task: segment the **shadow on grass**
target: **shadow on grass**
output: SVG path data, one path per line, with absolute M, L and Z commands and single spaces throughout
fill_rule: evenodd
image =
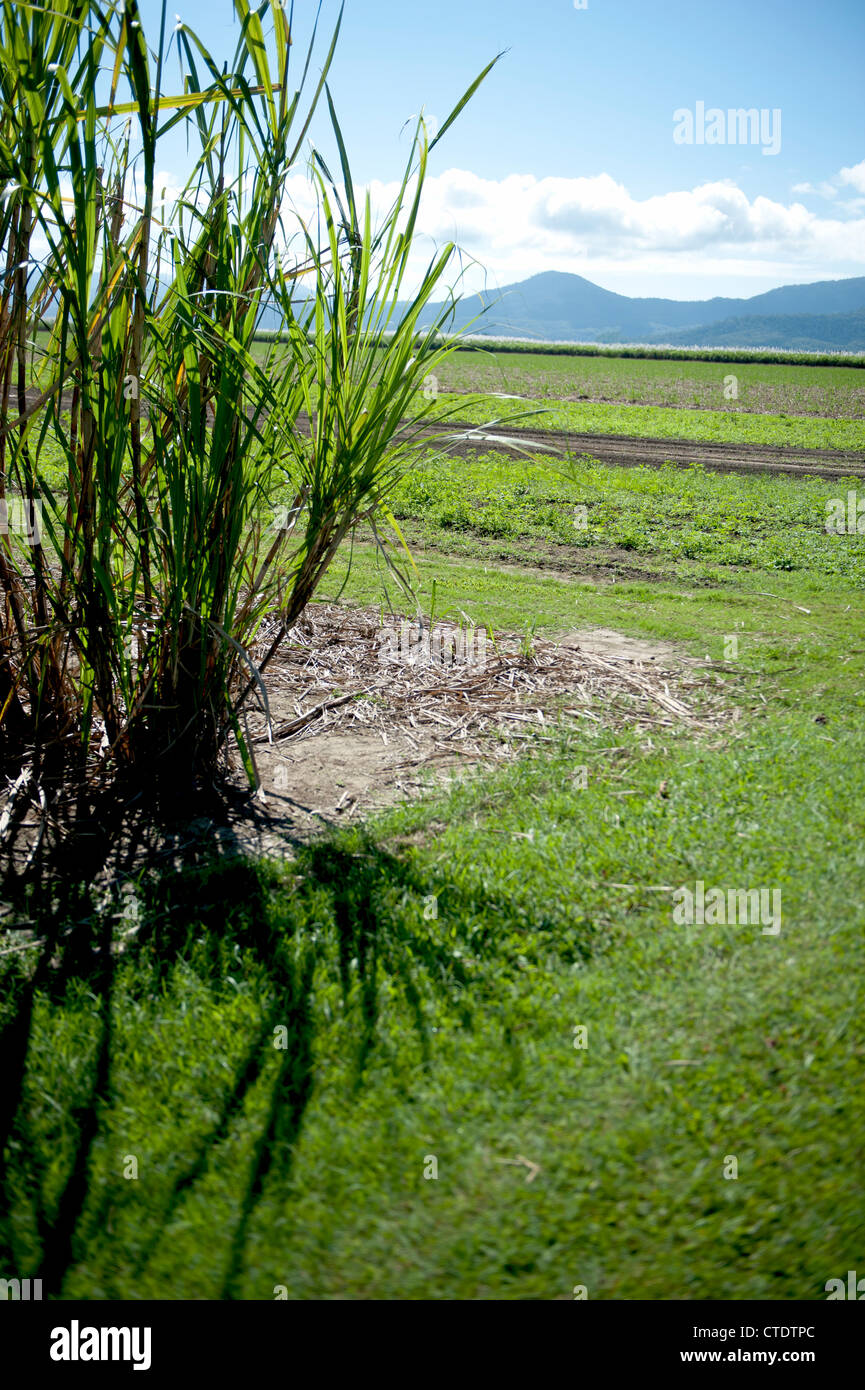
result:
M 120 932 L 122 866 L 135 864 L 144 830 L 125 836 L 123 855 L 117 856 L 108 806 L 91 818 L 88 837 L 77 836 L 43 859 L 17 906 L 36 936 L 2 951 L 0 963 L 0 1269 L 42 1278 L 47 1297 L 62 1297 L 70 1274 L 80 1263 L 110 1254 L 109 1265 L 141 1275 L 155 1259 L 187 1199 L 205 1181 L 221 1147 L 255 1114 L 250 1160 L 236 1201 L 234 1229 L 225 1233 L 220 1297 L 240 1297 L 250 1223 L 272 1173 L 287 1179 L 314 1084 L 315 1024 L 313 988 L 318 970 L 337 972 L 345 1008 L 359 1011 L 353 1085 L 363 1087 L 376 1040 L 379 988 L 384 974 L 399 986 L 412 1014 L 424 1061 L 430 1057 L 421 988 L 460 991 L 467 981 L 463 965 L 445 945 L 440 923 L 424 921 L 420 902 L 431 890 L 415 868 L 356 831 L 298 848 L 289 870 L 241 858 L 231 841 L 185 839 L 174 862 L 137 881 L 138 927 Z M 261 1019 L 250 1031 L 203 1136 L 176 1131 L 180 1168 L 139 1231 L 136 1254 L 111 1247 L 111 1215 L 124 1184 L 99 1176 L 95 1149 L 115 1105 L 117 976 L 121 966 L 138 999 L 151 1000 L 172 989 L 172 969 L 182 961 L 216 993 L 240 962 L 262 998 Z M 40 1123 L 39 1049 L 82 993 L 94 1000 L 95 1034 L 84 1076 L 47 1101 L 71 1122 L 74 1136 L 57 1192 L 56 1156 L 37 1134 Z M 110 862 L 107 900 L 95 903 L 89 887 Z M 252 1088 L 264 1088 L 265 1104 L 250 1105 Z M 275 1030 L 281 1034 L 277 1066 L 273 1067 Z M 458 919 L 462 906 L 455 898 L 448 914 Z

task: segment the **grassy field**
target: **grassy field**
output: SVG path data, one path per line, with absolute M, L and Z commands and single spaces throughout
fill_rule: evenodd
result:
M 865 1264 L 865 1231 L 859 1189 L 865 1130 L 861 1103 L 865 724 L 865 536 L 827 536 L 821 525 L 834 484 L 582 466 L 567 480 L 532 462 L 489 457 L 421 471 L 401 488 L 397 510 L 411 534 L 425 603 L 436 580 L 439 610 L 457 605 L 498 627 L 548 634 L 597 625 L 674 641 L 683 653 L 722 662 L 725 635 L 737 633 L 740 653 L 714 677 L 733 717 L 721 735 L 571 726 L 545 730 L 518 763 L 494 774 L 480 770 L 361 826 L 301 848 L 284 863 L 221 862 L 149 879 L 103 911 L 139 928 L 107 973 L 105 957 L 61 959 L 37 991 L 23 1114 L 12 1139 L 17 1267 L 36 1265 L 46 1229 L 67 1298 L 574 1298 L 727 1299 L 823 1299 L 825 1281 Z M 782 891 L 783 925 L 774 937 L 753 926 L 676 926 L 668 887 L 696 882 L 773 887 Z M 360 544 L 349 576 L 340 557 L 323 596 L 378 603 L 382 577 L 371 547 Z M 69 1248 L 39 1212 L 61 1212 L 76 1171 L 87 1191 Z M 27 951 L 0 956 L 8 1008 L 26 976 Z M 65 901 L 68 918 L 105 925 L 83 887 Z M 589 530 L 574 533 L 574 505 L 587 505 Z
M 847 367 L 811 367 L 787 364 L 654 360 L 462 351 L 451 358 L 438 375 L 439 407 L 451 417 L 476 424 L 511 420 L 515 426 L 593 433 L 810 448 L 865 449 L 865 387 L 860 370 Z M 255 355 L 278 372 L 285 351 L 277 342 L 256 342 Z M 424 403 L 424 413 L 432 413 L 429 403 Z M 473 398 L 460 402 L 463 393 Z
M 514 401 L 485 396 L 462 397 L 441 393 L 437 408 L 448 413 L 448 417 L 479 425 L 498 422 L 504 430 L 508 426 L 587 433 L 730 443 L 751 446 L 767 445 L 802 448 L 855 450 L 865 448 L 865 420 L 799 415 L 778 415 L 589 402 L 546 402 L 529 399 Z
M 586 401 L 777 415 L 798 415 L 860 419 L 865 418 L 865 385 L 861 368 L 833 365 L 817 367 L 793 363 L 769 363 L 669 359 L 497 351 L 492 349 L 463 349 L 447 361 L 439 377 L 439 388 L 446 393 L 476 393 L 503 392 L 542 401 L 577 402 Z M 285 352 L 278 343 L 259 339 L 253 348 L 257 360 L 279 362 Z
M 444 368 L 439 382 L 443 392 L 475 392 L 502 391 L 541 400 L 611 402 L 717 411 L 857 418 L 865 417 L 865 383 L 859 370 L 853 368 L 719 362 L 651 360 L 604 357 L 561 357 L 543 354 L 519 354 L 465 351 L 454 356 Z
M 808 479 L 787 487 L 768 475 L 718 477 L 698 467 L 613 469 L 587 458 L 573 458 L 560 475 L 543 463 L 491 453 L 431 463 L 408 476 L 395 491 L 393 510 L 413 542 L 457 554 L 536 563 L 542 546 L 543 564 L 577 572 L 598 563 L 642 568 L 650 579 L 666 574 L 719 579 L 727 565 L 775 570 L 807 570 L 812 574 L 845 574 L 861 585 L 865 580 L 862 537 L 826 534 L 827 503 L 847 496 L 848 482 Z

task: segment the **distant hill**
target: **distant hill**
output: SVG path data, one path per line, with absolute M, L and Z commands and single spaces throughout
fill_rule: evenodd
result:
M 827 315 L 809 314 L 783 315 L 759 315 L 724 319 L 697 329 L 679 331 L 667 337 L 670 345 L 694 347 L 768 347 L 799 351 L 826 351 L 865 352 L 865 308 L 852 313 Z
M 472 333 L 563 341 L 598 342 L 661 342 L 731 346 L 774 346 L 793 349 L 807 345 L 811 350 L 857 349 L 862 325 L 856 314 L 865 310 L 865 277 L 782 287 L 745 299 L 719 297 L 698 301 L 630 297 L 611 292 L 576 274 L 546 271 L 527 280 L 486 293 L 465 297 L 456 307 L 451 321 L 453 329 L 464 328 L 473 320 Z M 858 320 L 848 324 L 837 322 L 842 318 Z M 762 337 L 755 321 L 762 321 Z

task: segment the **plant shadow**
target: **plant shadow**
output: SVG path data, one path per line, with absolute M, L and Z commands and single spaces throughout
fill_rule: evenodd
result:
M 135 829 L 118 838 L 115 807 L 104 804 L 88 821 L 88 835 L 64 838 L 57 853 L 44 855 L 23 889 L 20 879 L 11 887 L 26 939 L 0 952 L 0 1045 L 4 1062 L 0 1096 L 0 1269 L 31 1267 L 50 1297 L 62 1298 L 72 1272 L 88 1259 L 141 1278 L 159 1254 L 186 1200 L 201 1189 L 225 1145 L 241 1130 L 252 1138 L 242 1189 L 233 1193 L 234 1224 L 219 1255 L 218 1298 L 241 1298 L 250 1225 L 271 1177 L 289 1181 L 303 1123 L 316 1083 L 315 977 L 323 971 L 339 982 L 344 1008 L 358 1016 L 351 1070 L 355 1091 L 367 1085 L 370 1060 L 375 1050 L 381 981 L 386 975 L 402 993 L 426 1066 L 431 1056 L 423 993 L 450 990 L 468 1023 L 465 967 L 445 942 L 449 922 L 428 921 L 421 905 L 433 892 L 422 871 L 356 828 L 297 846 L 289 864 L 266 863 L 242 855 L 230 838 L 203 838 L 141 816 Z M 261 1011 L 229 1069 L 204 1134 L 178 1130 L 175 1174 L 148 1216 L 132 1253 L 111 1239 L 112 1221 L 130 1185 L 102 1173 L 97 1151 L 116 1105 L 123 1102 L 118 1031 L 118 973 L 141 1001 L 170 995 L 179 962 L 213 990 L 214 1009 L 225 979 L 240 970 L 255 986 Z M 48 1101 L 61 1110 L 74 1138 L 64 1147 L 62 1171 L 40 1131 L 40 1053 L 82 992 L 93 1002 L 94 1026 L 89 1055 L 75 1083 Z M 160 845 L 161 867 L 140 873 L 140 849 Z M 100 871 L 108 887 L 97 903 L 90 889 Z M 131 884 L 138 920 L 128 926 Z M 455 895 L 447 915 L 458 921 L 461 905 Z

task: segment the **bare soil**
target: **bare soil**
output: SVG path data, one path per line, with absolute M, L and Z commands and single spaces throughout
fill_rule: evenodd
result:
M 282 839 L 308 839 L 324 825 L 343 825 L 483 765 L 490 766 L 512 759 L 535 743 L 552 743 L 557 722 L 638 723 L 648 729 L 679 724 L 709 730 L 730 713 L 717 700 L 707 716 L 705 698 L 698 716 L 684 691 L 699 687 L 703 696 L 719 683 L 716 676 L 668 642 L 632 638 L 607 628 L 574 629 L 555 642 L 535 639 L 529 652 L 514 634 L 497 634 L 481 665 L 457 661 L 446 667 L 424 658 L 407 664 L 403 651 L 383 661 L 379 610 L 313 604 L 266 671 L 271 731 L 261 709 L 249 715 L 248 725 L 261 784 L 253 819 L 237 820 L 232 828 L 244 843 L 272 853 Z
M 461 455 L 500 449 L 531 453 L 533 447 L 543 452 L 550 450 L 583 454 L 612 465 L 661 467 L 668 463 L 684 466 L 696 463 L 711 471 L 727 473 L 763 473 L 818 477 L 830 480 L 841 477 L 865 477 L 865 452 L 852 450 L 797 449 L 772 445 L 751 445 L 687 440 L 576 433 L 565 431 L 509 428 L 486 431 L 480 428 L 449 422 L 440 432 L 464 433 L 469 429 L 477 438 L 455 442 L 450 449 Z

